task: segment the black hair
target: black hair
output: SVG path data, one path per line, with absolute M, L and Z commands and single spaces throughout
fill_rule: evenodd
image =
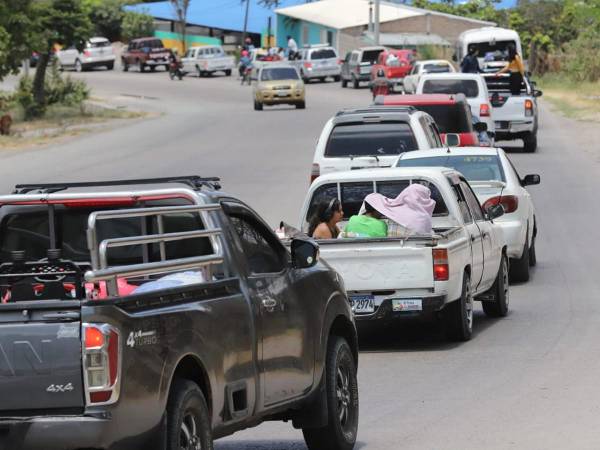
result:
M 470 55 L 474 55 L 477 51 L 477 47 L 473 45 L 470 45 L 468 48 L 468 54 Z
M 371 205 L 367 202 L 366 201 L 364 202 L 365 208 L 366 213 L 370 213 L 376 211 L 376 209 Z
M 319 203 L 309 221 L 308 233 L 311 237 L 320 223 L 326 223 L 330 221 L 333 217 L 334 213 L 340 209 L 341 205 L 340 201 L 336 198 L 331 198 L 333 199 L 323 201 Z
M 512 62 L 515 58 L 517 54 L 516 48 L 514 44 L 510 44 L 507 46 L 508 56 L 508 60 Z

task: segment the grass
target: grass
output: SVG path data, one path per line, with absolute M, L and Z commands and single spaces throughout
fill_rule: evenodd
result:
M 544 93 L 544 98 L 548 100 L 565 116 L 579 120 L 600 122 L 600 82 L 593 83 L 589 82 L 575 82 L 559 75 L 546 75 L 538 80 L 538 86 Z
M 47 111 L 43 118 L 30 121 L 22 121 L 22 114 L 18 111 L 13 112 L 13 122 L 10 136 L 0 136 L 0 149 L 15 149 L 44 146 L 59 140 L 83 134 L 92 131 L 108 121 L 122 119 L 133 119 L 145 117 L 145 113 L 116 109 L 103 108 L 52 106 Z

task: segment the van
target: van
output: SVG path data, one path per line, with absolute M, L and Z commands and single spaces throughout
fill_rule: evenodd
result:
M 482 27 L 484 28 L 473 29 L 465 31 L 459 35 L 456 46 L 455 61 L 460 63 L 467 54 L 470 46 L 475 46 L 478 50 L 478 57 L 480 66 L 484 72 L 495 73 L 506 65 L 507 59 L 507 50 L 509 45 L 513 44 L 520 55 L 522 55 L 522 48 L 520 39 L 518 33 L 513 30 L 495 27 Z

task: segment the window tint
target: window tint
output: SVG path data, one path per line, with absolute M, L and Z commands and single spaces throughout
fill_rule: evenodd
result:
M 444 63 L 436 63 L 434 64 L 425 64 L 423 69 L 428 73 L 446 73 L 450 72 L 450 66 Z
M 490 155 L 469 155 L 463 156 L 455 155 L 445 156 L 428 157 L 399 159 L 397 167 L 449 167 L 454 169 L 463 174 L 468 181 L 505 181 L 505 176 L 498 157 Z
M 345 183 L 341 185 L 341 198 L 342 208 L 346 217 L 358 214 L 365 198 L 368 194 L 373 193 L 373 182 L 361 182 L 359 183 Z
M 332 49 L 318 49 L 320 50 L 316 50 L 312 51 L 311 56 L 311 60 L 317 60 L 326 59 L 337 58 L 337 56 L 334 50 Z
M 510 40 L 506 41 L 498 41 L 478 43 L 472 43 L 468 46 L 475 46 L 478 50 L 478 56 L 485 59 L 487 61 L 506 61 L 508 58 L 508 46 L 512 44 L 516 49 L 516 44 L 514 40 Z
M 377 59 L 379 55 L 383 50 L 365 50 L 367 51 L 363 51 L 361 62 L 368 62 L 371 64 L 375 64 L 377 63 Z
M 338 191 L 337 184 L 327 184 L 319 187 L 314 191 L 307 213 L 307 219 L 310 219 L 314 213 L 317 206 L 322 202 L 329 201 L 333 198 L 338 198 Z
M 431 128 L 429 124 L 429 121 L 425 118 L 427 117 L 422 116 L 419 120 L 421 125 L 423 129 L 427 140 L 430 147 L 436 147 L 437 145 L 434 135 L 432 133 Z
M 459 103 L 460 104 L 438 105 L 414 105 L 416 109 L 426 112 L 434 119 L 441 133 L 468 133 L 473 132 L 473 128 L 470 110 L 465 104 Z
M 99 48 L 110 47 L 111 45 L 109 41 L 107 40 L 102 40 L 104 41 L 88 42 L 86 46 L 86 47 L 91 48 Z
M 466 224 L 472 223 L 473 219 L 463 193 L 458 185 L 454 184 L 453 189 L 456 195 L 457 202 L 464 222 Z
M 377 192 L 389 198 L 394 198 L 398 196 L 402 190 L 409 186 L 410 182 L 409 180 L 398 180 L 394 181 L 382 181 L 376 183 L 376 188 Z
M 463 80 L 457 79 L 453 80 L 449 79 L 438 79 L 436 80 L 426 80 L 423 85 L 422 94 L 456 94 L 463 93 L 468 98 L 475 98 L 479 96 L 479 90 L 477 80 Z
M 475 195 L 466 181 L 461 180 L 460 184 L 466 200 L 472 214 L 473 218 L 477 221 L 484 220 L 484 215 L 479 202 Z
M 273 242 L 269 242 L 272 238 L 269 232 L 261 225 L 243 216 L 230 215 L 229 219 L 242 245 L 251 275 L 252 274 L 277 273 L 282 271 L 285 267 L 283 255 L 283 248 L 281 248 Z
M 379 123 L 353 123 L 336 125 L 329 138 L 325 151 L 324 157 L 372 156 L 396 155 L 408 151 L 416 150 L 417 146 L 415 138 L 409 124 L 402 122 L 383 122 Z
M 291 80 L 295 80 L 299 79 L 298 74 L 295 68 L 279 67 L 281 68 L 271 68 L 263 69 L 261 73 L 261 81 Z
M 358 54 L 354 53 L 353 55 L 352 53 L 352 61 L 355 62 L 358 60 Z

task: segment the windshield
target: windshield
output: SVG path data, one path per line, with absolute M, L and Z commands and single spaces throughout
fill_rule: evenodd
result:
M 291 67 L 288 68 L 285 67 L 281 68 L 273 68 L 263 69 L 261 73 L 261 81 L 266 81 L 289 80 L 299 80 L 297 70 Z
M 409 125 L 404 122 L 383 122 L 379 123 L 361 123 L 339 124 L 335 126 L 329 138 L 325 151 L 325 157 L 347 157 L 376 156 L 397 155 L 403 152 L 417 150 L 417 144 L 413 133 Z
M 450 94 L 449 95 L 462 93 L 468 98 L 475 98 L 479 96 L 479 88 L 476 80 L 446 79 L 436 79 L 432 80 L 426 80 L 423 85 L 422 93 L 425 94 Z
M 450 67 L 448 64 L 442 63 L 436 63 L 434 64 L 425 64 L 423 68 L 423 70 L 427 72 L 428 73 L 446 73 L 450 72 Z
M 164 48 L 162 41 L 158 39 L 155 40 L 145 41 L 144 41 L 140 43 L 140 47 L 143 48 L 160 49 Z
M 469 108 L 464 105 L 458 104 L 454 104 L 452 105 L 415 105 L 416 108 L 427 113 L 432 116 L 438 127 L 441 133 L 468 133 L 473 132 L 473 126 Z
M 310 59 L 315 60 L 326 59 L 337 58 L 337 56 L 334 50 L 332 49 L 322 49 L 318 50 L 315 50 L 311 52 Z
M 462 173 L 468 181 L 505 181 L 505 177 L 499 157 L 495 155 L 451 155 L 447 156 L 443 156 L 399 159 L 397 167 L 450 167 Z

